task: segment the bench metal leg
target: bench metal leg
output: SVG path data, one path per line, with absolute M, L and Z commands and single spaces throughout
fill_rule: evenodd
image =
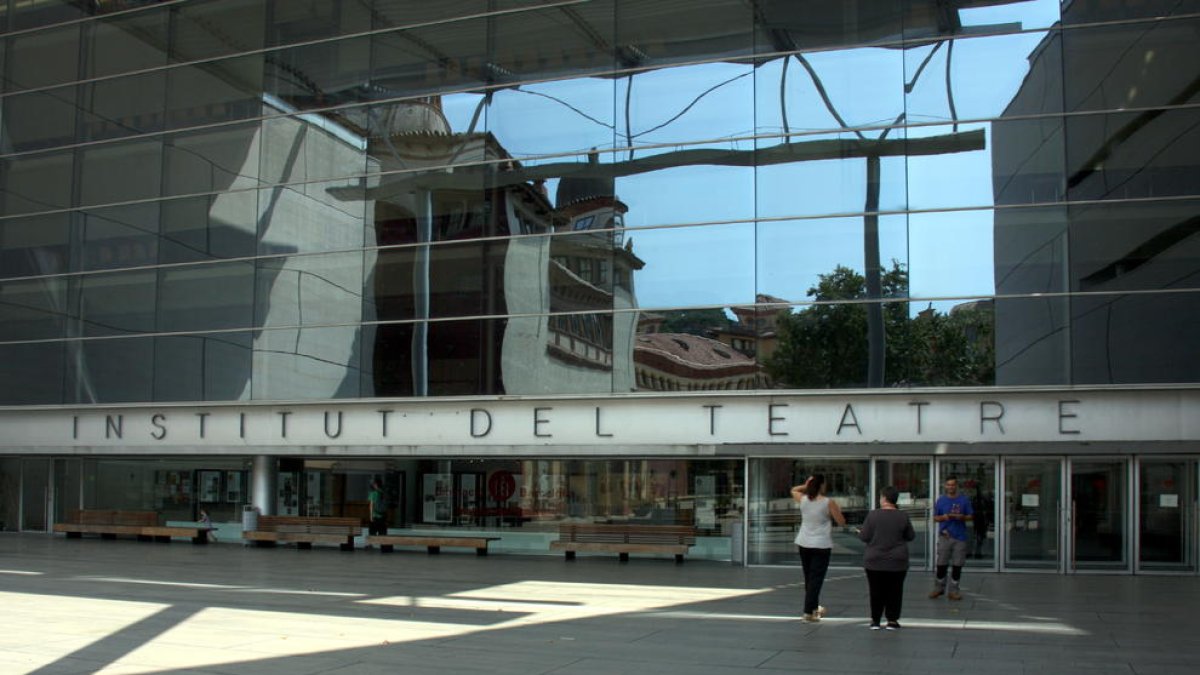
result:
M 296 542 L 297 548 L 301 550 L 311 550 L 313 545 L 312 546 L 312 542 L 308 542 L 300 541 L 301 542 Z
M 101 533 L 100 536 L 103 539 L 115 539 L 117 538 L 116 534 L 112 533 Z
M 378 547 L 381 553 L 391 553 L 393 550 L 393 544 L 382 544 Z
M 427 549 L 429 554 L 439 554 L 440 552 L 440 546 L 428 546 Z
M 192 541 L 193 545 L 206 545 L 208 542 L 208 538 L 207 534 L 198 536 L 194 537 L 193 536 Z
M 487 547 L 481 547 L 476 549 L 477 556 L 485 556 L 489 553 Z
M 82 536 L 82 532 L 66 532 L 65 535 L 68 538 L 81 538 Z
M 171 543 L 171 536 L 155 536 L 153 540 L 157 543 Z
M 567 561 L 571 561 L 575 560 L 575 551 L 571 550 L 567 550 L 565 553 L 565 558 Z
M 628 562 L 629 560 L 629 553 L 627 552 L 620 552 L 619 555 L 619 561 L 622 562 Z
M 340 550 L 345 551 L 353 551 L 355 548 L 353 542 L 346 543 L 340 544 Z
M 678 564 L 682 564 L 684 560 L 684 556 L 681 554 L 676 554 L 675 557 L 675 562 Z

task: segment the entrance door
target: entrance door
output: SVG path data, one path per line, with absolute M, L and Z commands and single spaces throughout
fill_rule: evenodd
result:
M 995 569 L 997 565 L 996 545 L 998 533 L 996 526 L 997 467 L 995 459 L 939 459 L 935 494 L 949 477 L 957 478 L 960 493 L 970 497 L 974 514 L 968 529 L 970 534 L 967 561 L 967 567 L 990 569 Z
M 22 505 L 21 514 L 22 530 L 32 532 L 45 532 L 48 528 L 50 460 L 42 458 L 27 458 L 22 460 Z
M 927 460 L 896 459 L 875 459 L 875 484 L 871 495 L 878 495 L 882 488 L 890 485 L 896 488 L 899 493 L 897 507 L 908 514 L 916 533 L 916 538 L 909 544 L 910 562 L 910 569 L 927 569 L 929 564 L 930 533 L 932 529 L 931 512 L 931 462 Z
M 1003 467 L 1005 529 L 1003 566 L 1008 569 L 1029 569 L 1060 571 L 1063 563 L 1060 521 L 1062 516 L 1062 460 L 1057 458 L 1041 459 L 1028 459 L 1005 459 Z
M 1157 571 L 1194 572 L 1196 568 L 1195 518 L 1197 462 L 1193 460 L 1173 459 L 1141 459 L 1138 463 L 1138 561 L 1138 570 Z
M 1074 459 L 1070 460 L 1071 520 L 1071 570 L 1093 570 L 1116 571 L 1128 570 L 1130 566 L 1128 551 L 1129 514 L 1128 463 L 1125 458 L 1107 459 Z

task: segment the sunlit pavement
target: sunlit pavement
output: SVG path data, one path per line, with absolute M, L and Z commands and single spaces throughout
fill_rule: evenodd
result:
M 802 591 L 798 569 L 745 569 L 719 563 L 635 558 L 624 565 L 612 557 L 582 557 L 571 564 L 556 556 L 537 557 L 411 552 L 263 549 L 231 544 L 202 546 L 0 534 L 0 673 L 276 673 L 294 675 L 309 673 L 638 673 L 917 673 L 1012 674 L 1017 673 L 1156 674 L 1200 672 L 1200 646 L 1193 619 L 1200 595 L 1197 577 L 1061 576 L 966 573 L 964 601 L 928 600 L 928 574 L 910 574 L 901 632 L 867 631 L 865 579 L 858 570 L 831 570 L 822 599 L 830 615 L 818 625 L 799 621 Z

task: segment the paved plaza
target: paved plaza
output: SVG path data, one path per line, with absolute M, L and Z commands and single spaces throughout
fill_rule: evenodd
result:
M 832 570 L 822 599 L 830 615 L 818 625 L 800 622 L 800 570 L 744 568 L 713 562 L 637 559 L 623 565 L 613 557 L 586 557 L 569 564 L 561 558 L 445 553 L 273 549 L 227 544 L 201 546 L 0 534 L 0 673 L 202 673 L 206 674 L 493 673 L 521 675 L 826 673 L 1105 674 L 1167 675 L 1200 672 L 1200 644 L 1193 621 L 1200 596 L 1196 577 L 1062 576 L 966 573 L 962 603 L 928 600 L 929 578 L 924 572 L 910 575 L 901 632 L 867 631 L 865 580 L 860 570 Z

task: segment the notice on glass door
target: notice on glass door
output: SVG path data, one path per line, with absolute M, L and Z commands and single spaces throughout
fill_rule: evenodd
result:
M 1021 506 L 1028 508 L 1039 507 L 1039 495 L 1035 493 L 1032 494 L 1026 493 L 1021 495 Z
M 1159 499 L 1159 507 L 1164 508 L 1178 508 L 1179 504 L 1179 498 L 1178 494 L 1160 494 Z

